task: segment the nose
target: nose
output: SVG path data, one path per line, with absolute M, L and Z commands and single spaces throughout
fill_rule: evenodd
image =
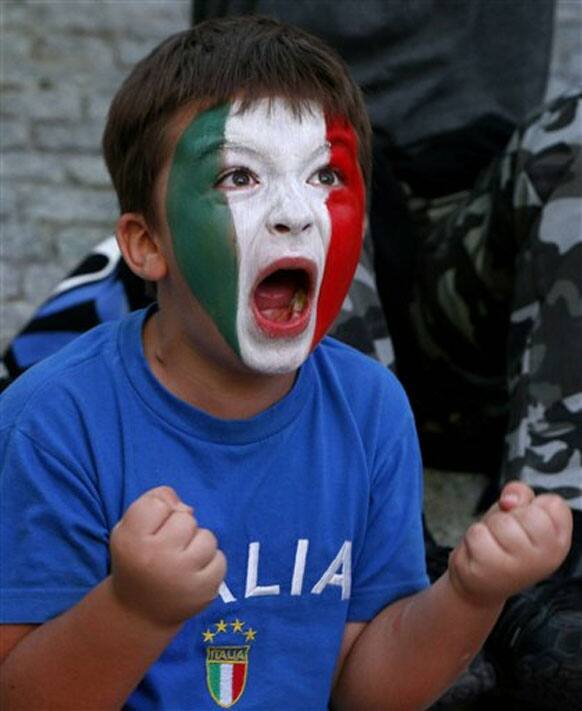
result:
M 309 230 L 313 224 L 313 218 L 312 213 L 304 197 L 299 190 L 286 189 L 285 191 L 281 190 L 268 215 L 267 220 L 267 230 L 273 234 L 296 236 Z
M 312 223 L 308 222 L 304 224 L 301 222 L 294 222 L 287 220 L 282 222 L 278 222 L 270 227 L 271 231 L 274 233 L 284 234 L 288 233 L 293 234 L 298 234 L 307 230 L 308 230 Z

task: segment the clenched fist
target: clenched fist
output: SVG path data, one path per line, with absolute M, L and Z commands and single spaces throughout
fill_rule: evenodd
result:
M 513 482 L 504 487 L 499 500 L 480 521 L 472 525 L 449 558 L 449 577 L 457 592 L 470 601 L 478 605 L 502 604 L 508 597 L 546 577 L 556 569 L 564 559 L 570 547 L 572 531 L 572 515 L 568 506 L 560 497 L 553 495 L 534 496 L 533 491 L 523 483 Z
M 162 624 L 178 624 L 197 614 L 214 599 L 227 570 L 224 554 L 218 548 L 215 536 L 209 531 L 198 527 L 191 508 L 182 503 L 170 487 L 158 487 L 147 492 L 132 504 L 112 532 L 110 543 L 112 562 L 112 584 L 114 593 L 126 607 L 144 616 L 152 622 Z

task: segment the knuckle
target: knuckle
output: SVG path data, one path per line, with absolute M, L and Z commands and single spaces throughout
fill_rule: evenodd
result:
M 140 510 L 144 507 L 144 496 L 140 496 L 130 504 L 123 514 L 122 518 L 120 519 L 120 523 L 124 523 L 126 524 L 130 521 L 133 516 L 138 515 Z
M 157 497 L 167 499 L 173 501 L 178 499 L 177 495 L 175 491 L 172 487 L 166 485 L 162 485 L 154 488 L 146 492 L 145 496 Z
M 548 503 L 554 505 L 563 503 L 563 499 L 559 495 L 552 493 L 544 493 L 546 494 L 541 494 L 536 497 L 536 503 Z
M 173 522 L 178 528 L 183 529 L 192 529 L 196 526 L 193 518 L 189 512 L 178 510 L 173 510 L 171 516 Z
M 155 507 L 159 509 L 167 510 L 173 508 L 172 502 L 165 497 L 153 495 L 144 497 L 144 505 L 151 508 Z
M 164 500 L 151 494 L 151 492 L 147 492 L 137 499 L 131 504 L 123 518 L 126 521 L 143 514 L 148 514 L 155 511 L 161 511 L 167 509 L 168 505 Z
M 492 514 L 486 523 L 483 521 L 478 521 L 470 525 L 465 534 L 465 538 L 469 544 L 479 543 L 488 533 L 489 527 L 491 520 L 495 514 Z
M 219 576 L 219 581 L 222 581 L 226 575 L 227 567 L 227 562 L 226 557 L 222 550 L 218 549 L 216 553 L 218 571 L 217 572 L 218 578 Z
M 544 507 L 538 506 L 531 506 L 526 511 L 524 515 L 524 523 L 531 529 L 536 529 L 545 532 L 545 531 L 550 532 L 553 528 L 553 523 L 549 512 Z
M 216 537 L 213 532 L 208 529 L 198 529 L 198 533 L 196 535 L 196 539 L 200 546 L 200 547 L 209 552 L 217 551 L 218 546 L 218 542 Z
M 174 532 L 182 542 L 189 543 L 197 537 L 197 528 L 195 523 L 192 518 L 184 515 L 173 514 L 177 516 L 175 524 Z
M 189 534 L 192 538 L 195 536 L 197 529 L 197 525 L 195 519 L 191 515 L 182 513 L 181 520 L 181 524 L 185 532 Z
M 559 515 L 559 512 L 568 508 L 566 503 L 559 495 L 553 494 L 542 494 L 536 498 L 536 507 L 544 510 L 549 515 Z
M 166 508 L 174 508 L 180 501 L 174 489 L 168 486 L 161 486 L 150 490 L 143 495 L 142 498 L 153 505 L 162 505 Z
M 519 510 L 516 510 L 502 513 L 494 520 L 492 527 L 496 534 L 503 536 L 511 535 L 515 535 L 518 531 L 520 527 L 520 522 L 521 515 Z
M 126 522 L 122 518 L 113 528 L 110 533 L 109 539 L 109 543 L 111 550 L 119 550 L 121 551 L 130 546 L 132 537 L 131 532 L 131 528 L 128 527 Z
M 213 597 L 216 593 L 221 583 L 224 579 L 226 574 L 226 559 L 222 551 L 217 551 L 217 553 L 211 562 L 211 563 L 206 580 L 209 587 L 212 591 Z
M 503 525 L 506 516 L 511 516 L 510 512 L 495 511 L 491 513 L 487 519 L 486 526 L 488 530 L 498 528 Z

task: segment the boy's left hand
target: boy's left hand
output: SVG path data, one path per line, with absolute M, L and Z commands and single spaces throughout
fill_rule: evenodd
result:
M 572 514 L 566 502 L 557 495 L 544 494 L 536 497 L 529 487 L 519 482 L 511 482 L 505 486 L 498 501 L 481 520 L 470 527 L 449 558 L 449 577 L 456 592 L 476 605 L 500 605 L 510 596 L 551 574 L 563 561 L 570 547 L 572 531 Z

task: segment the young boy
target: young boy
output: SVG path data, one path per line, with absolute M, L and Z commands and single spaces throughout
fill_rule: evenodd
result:
M 20 378 L 2 401 L 2 708 L 115 708 L 208 709 L 238 705 L 242 709 L 325 709 L 330 701 L 339 709 L 412 709 L 425 707 L 449 685 L 481 646 L 508 596 L 554 570 L 569 550 L 570 510 L 557 496 L 538 497 L 518 482 L 506 487 L 497 506 L 469 531 L 451 556 L 448 573 L 427 588 L 420 521 L 422 476 L 413 421 L 402 391 L 388 371 L 347 347 L 323 337 L 340 308 L 357 263 L 365 220 L 365 182 L 368 178 L 370 132 L 361 97 L 338 58 L 314 37 L 268 20 L 239 19 L 208 22 L 170 38 L 134 69 L 112 103 L 104 140 L 105 155 L 122 208 L 116 235 L 130 269 L 157 286 L 158 306 L 88 333 Z

